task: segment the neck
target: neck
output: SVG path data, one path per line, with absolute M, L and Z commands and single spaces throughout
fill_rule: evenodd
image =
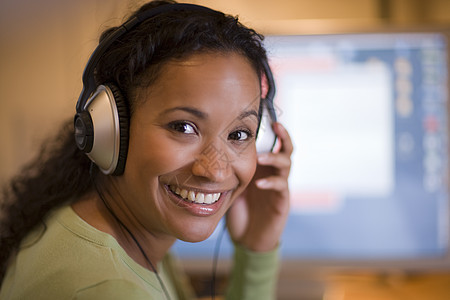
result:
M 72 205 L 75 212 L 85 221 L 92 226 L 99 230 L 109 234 L 115 238 L 128 255 L 140 265 L 154 272 L 157 272 L 157 265 L 164 257 L 175 241 L 175 238 L 165 235 L 152 233 L 130 218 L 124 211 L 120 209 L 116 202 L 112 201 L 108 202 L 111 198 L 109 194 L 103 195 L 100 190 L 99 193 L 93 193 L 84 197 Z

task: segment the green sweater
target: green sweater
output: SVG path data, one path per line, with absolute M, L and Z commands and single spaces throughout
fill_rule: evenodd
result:
M 100 231 L 86 223 L 74 212 L 69 205 L 58 210 L 48 218 L 44 225 L 38 227 L 25 238 L 18 253 L 10 263 L 0 293 L 0 300 L 27 299 L 39 300 L 66 299 L 122 299 L 131 300 L 166 299 L 158 279 L 154 273 L 144 268 L 131 259 L 124 250 L 112 236 Z M 278 250 L 267 253 L 253 253 L 236 245 L 234 257 L 234 265 L 226 299 L 274 299 L 278 264 Z M 158 266 L 159 274 L 170 295 L 171 300 L 194 299 L 193 293 L 184 274 L 177 267 L 172 256 L 168 254 Z

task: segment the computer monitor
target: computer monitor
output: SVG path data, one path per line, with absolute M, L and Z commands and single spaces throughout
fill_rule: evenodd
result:
M 291 212 L 281 242 L 282 260 L 324 266 L 359 267 L 376 266 L 387 268 L 394 266 L 405 268 L 426 268 L 430 266 L 450 266 L 448 257 L 449 245 L 448 134 L 448 51 L 447 36 L 443 31 L 430 32 L 387 32 L 348 34 L 267 36 L 265 41 L 277 87 L 275 102 L 279 119 L 289 130 L 295 146 L 290 179 L 291 199 Z M 197 244 L 177 242 L 173 249 L 179 256 L 189 259 L 211 258 L 218 241 L 221 225 L 209 239 Z M 221 257 L 230 257 L 232 250 L 231 242 L 225 236 L 220 248 Z

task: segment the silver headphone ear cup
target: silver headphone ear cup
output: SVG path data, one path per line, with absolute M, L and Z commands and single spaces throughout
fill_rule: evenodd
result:
M 274 121 L 271 116 L 269 112 L 269 108 L 267 106 L 265 99 L 262 99 L 261 118 L 258 130 L 256 141 L 256 147 L 257 153 L 267 153 L 272 151 L 276 143 L 277 137 L 274 131 L 273 132 L 272 124 Z
M 121 175 L 124 170 L 128 145 L 128 127 L 129 119 L 128 106 L 124 98 L 117 87 L 113 85 L 100 85 L 97 89 L 93 96 L 87 101 L 84 111 L 88 111 L 92 120 L 93 130 L 93 143 L 92 150 L 86 154 L 98 167 L 104 174 Z

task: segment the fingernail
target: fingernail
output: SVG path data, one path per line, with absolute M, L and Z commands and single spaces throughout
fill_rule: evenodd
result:
M 265 154 L 260 154 L 258 157 L 258 162 L 263 163 L 268 161 L 269 159 L 269 155 Z
M 265 179 L 262 179 L 258 180 L 254 183 L 258 186 L 256 187 L 263 188 L 267 188 L 269 185 L 269 181 Z

